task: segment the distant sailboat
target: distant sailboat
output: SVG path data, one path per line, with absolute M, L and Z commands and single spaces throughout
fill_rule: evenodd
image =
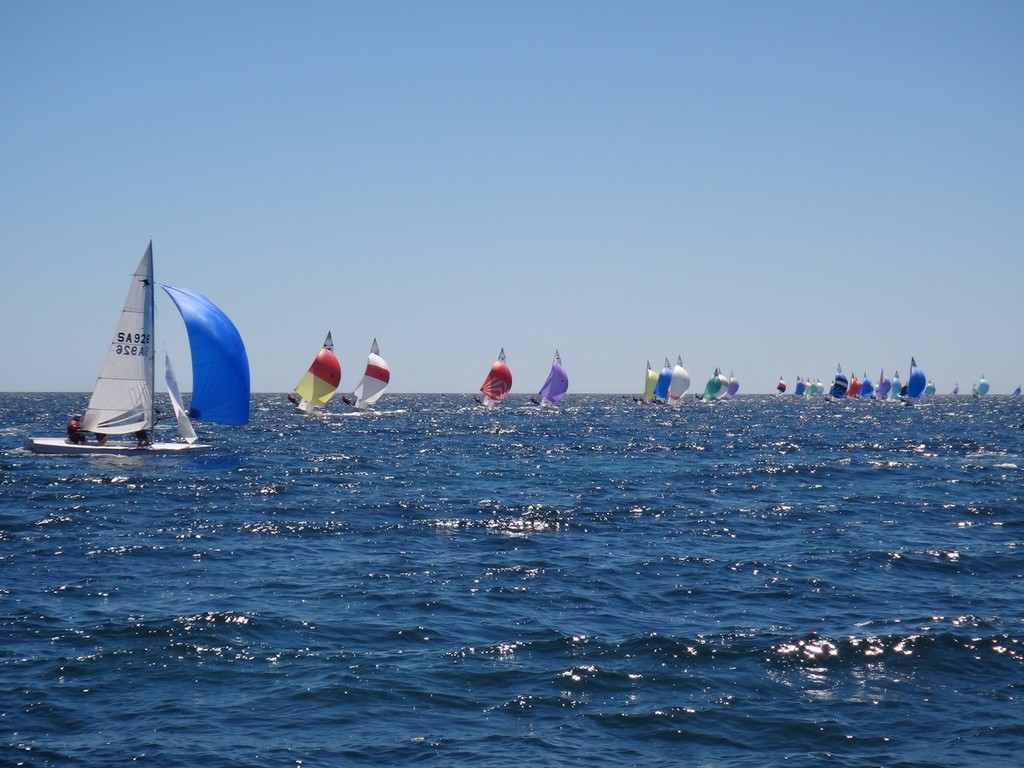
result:
M 972 388 L 972 394 L 976 397 L 984 397 L 989 391 L 990 385 L 983 375 L 980 381 Z
M 367 410 L 380 399 L 389 383 L 391 374 L 388 364 L 380 355 L 376 339 L 373 339 L 363 376 L 350 397 L 344 395 L 343 400 L 348 404 L 360 410 Z
M 539 404 L 559 402 L 564 398 L 568 390 L 568 379 L 567 374 L 563 367 L 558 351 L 556 349 L 549 374 L 542 386 L 537 397 L 533 398 L 534 402 Z
M 903 386 L 900 379 L 898 371 L 896 371 L 891 382 L 891 387 L 888 394 L 888 399 L 897 399 L 903 391 Z
M 925 389 L 927 381 L 925 374 L 922 369 L 917 367 L 916 361 L 912 356 L 910 372 L 907 384 L 903 393 L 905 397 L 914 400 L 918 399 L 923 393 Z
M 677 362 L 673 368 L 668 394 L 671 401 L 681 401 L 684 395 L 689 388 L 691 381 L 689 373 L 682 365 L 681 360 L 681 356 L 677 356 Z
M 740 384 L 737 378 L 736 378 L 731 371 L 728 381 L 726 395 L 730 397 L 734 396 L 739 390 Z
M 859 397 L 861 389 L 862 383 L 854 373 L 850 380 L 847 392 L 847 397 L 854 398 Z
M 322 347 L 313 360 L 308 369 L 289 396 L 289 400 L 295 404 L 298 411 L 305 413 L 315 413 L 323 409 L 333 396 L 339 385 L 342 371 L 338 359 L 333 351 L 334 347 L 330 330 L 328 332 Z
M 861 381 L 860 393 L 860 397 L 865 398 L 870 398 L 874 396 L 875 391 L 875 387 L 872 381 L 870 380 L 865 372 Z
M 1022 390 L 1021 386 L 1018 386 L 1012 393 L 1012 395 L 1017 396 L 1021 395 Z
M 655 383 L 654 396 L 660 400 L 667 402 L 669 395 L 669 389 L 671 384 L 672 374 L 672 368 L 666 356 L 663 367 L 660 372 Z
M 832 386 L 829 393 L 831 397 L 837 399 L 845 397 L 849 387 L 849 381 L 846 375 L 842 373 L 841 366 L 837 366 L 837 371 L 833 380 Z
M 512 376 L 509 368 L 505 361 L 505 354 L 502 348 L 497 359 L 493 364 L 480 389 L 483 397 L 480 401 L 486 406 L 491 406 L 504 400 L 512 388 Z
M 787 387 L 786 383 L 782 377 L 780 376 L 776 389 L 779 394 L 783 394 L 787 391 Z
M 926 396 L 933 396 L 936 392 L 936 388 L 934 384 L 931 380 L 928 380 L 923 394 Z
M 808 387 L 807 383 L 798 375 L 796 383 L 794 394 L 797 396 L 804 396 L 807 391 Z
M 879 383 L 876 389 L 875 395 L 877 399 L 886 399 L 891 391 L 893 384 L 892 380 L 884 375 L 884 368 L 880 372 Z
M 197 443 L 189 417 L 234 426 L 248 423 L 250 404 L 250 384 L 248 360 L 243 342 L 235 326 L 223 312 L 205 297 L 191 290 L 163 285 L 184 320 L 190 344 L 193 376 L 191 407 L 186 414 L 172 369 L 167 365 L 166 378 L 183 442 L 151 442 L 150 436 L 156 422 L 154 408 L 155 370 L 153 254 L 151 242 L 132 276 L 127 296 L 81 426 L 75 438 L 29 438 L 24 446 L 37 453 L 69 454 L 175 453 L 207 449 L 212 446 Z M 135 441 L 109 441 L 106 436 L 134 435 Z M 96 442 L 88 442 L 85 432 L 96 435 Z
M 658 381 L 658 374 L 652 368 L 648 360 L 646 368 L 644 392 L 640 402 L 652 402 L 656 401 L 655 391 Z
M 704 401 L 709 401 L 721 398 L 727 393 L 729 381 L 721 373 L 720 369 L 716 368 L 714 373 L 709 379 L 704 390 L 703 397 Z
M 957 382 L 954 387 L 951 394 L 955 395 L 959 394 L 959 387 L 958 382 Z

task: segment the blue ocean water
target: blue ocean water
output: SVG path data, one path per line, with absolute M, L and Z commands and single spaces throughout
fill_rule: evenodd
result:
M 914 407 L 879 402 L 748 396 L 710 405 L 688 400 L 680 409 L 639 405 L 624 397 L 572 395 L 558 408 L 537 409 L 515 394 L 500 408 L 485 411 L 463 395 L 387 395 L 378 414 L 298 417 L 280 395 L 256 395 L 249 427 L 198 426 L 217 451 L 189 457 L 91 458 L 30 455 L 20 447 L 28 435 L 61 434 L 68 413 L 84 408 L 85 395 L 5 394 L 0 403 L 0 765 L 314 766 L 359 765 L 480 766 L 985 766 L 1020 765 L 1024 728 L 1024 399 L 937 396 Z

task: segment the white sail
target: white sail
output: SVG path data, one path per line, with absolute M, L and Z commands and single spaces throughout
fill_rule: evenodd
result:
M 165 379 L 177 422 L 179 436 L 190 444 L 194 443 L 198 438 L 184 407 L 178 385 L 174 374 L 169 355 L 165 355 Z
M 153 277 L 152 246 L 151 242 L 132 277 L 127 298 L 82 423 L 84 431 L 106 434 L 126 434 L 153 428 L 154 359 L 153 338 L 154 317 L 153 308 Z
M 691 381 L 689 373 L 682 365 L 681 360 L 681 356 L 677 356 L 677 362 L 672 371 L 672 375 L 668 393 L 670 400 L 676 401 L 681 400 L 683 396 L 689 388 Z

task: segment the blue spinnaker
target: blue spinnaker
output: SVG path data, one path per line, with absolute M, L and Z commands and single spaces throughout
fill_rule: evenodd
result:
M 837 368 L 837 372 L 833 381 L 830 391 L 830 395 L 834 398 L 842 398 L 846 396 L 849 386 L 849 381 L 846 375 L 842 373 L 841 369 Z
M 672 369 L 666 357 L 664 366 L 659 375 L 654 392 L 655 396 L 663 400 L 667 400 L 672 376 Z
M 190 343 L 193 374 L 193 390 L 189 415 L 197 419 L 231 425 L 242 425 L 248 423 L 250 406 L 250 374 L 246 350 L 238 330 L 227 316 L 207 298 L 191 290 L 162 285 L 175 304 L 185 323 Z
M 912 357 L 910 375 L 907 384 L 907 396 L 911 398 L 918 398 L 923 393 L 927 383 L 926 377 L 923 371 L 916 366 L 916 361 Z

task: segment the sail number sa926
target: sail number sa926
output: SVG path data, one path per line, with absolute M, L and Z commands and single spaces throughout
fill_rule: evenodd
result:
M 150 334 L 140 333 L 129 333 L 119 332 L 116 337 L 115 342 L 115 350 L 117 354 L 133 356 L 145 354 L 150 341 Z

